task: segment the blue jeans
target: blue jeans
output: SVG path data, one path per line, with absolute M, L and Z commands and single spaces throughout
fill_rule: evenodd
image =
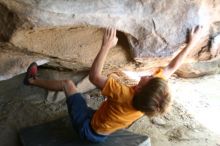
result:
M 70 116 L 73 127 L 79 134 L 81 138 L 95 143 L 99 142 L 103 142 L 106 140 L 107 136 L 95 133 L 91 127 L 90 122 L 95 112 L 96 111 L 89 107 L 88 107 L 85 100 L 84 101 L 83 97 L 81 93 L 76 93 L 70 96 L 69 96 L 66 102 L 67 102 L 67 104 L 69 115 Z

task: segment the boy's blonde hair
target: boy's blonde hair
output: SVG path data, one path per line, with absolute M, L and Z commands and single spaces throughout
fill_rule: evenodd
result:
M 133 106 L 138 110 L 143 112 L 147 115 L 150 116 L 154 116 L 160 114 L 164 114 L 168 109 L 171 103 L 171 97 L 170 95 L 167 81 L 163 79 L 158 77 L 153 77 L 155 78 L 150 79 L 148 83 L 141 89 L 141 91 L 136 94 L 133 99 Z

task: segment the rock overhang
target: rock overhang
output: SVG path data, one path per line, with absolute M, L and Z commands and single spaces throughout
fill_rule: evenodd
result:
M 182 1 L 172 0 L 172 2 L 167 0 L 163 1 L 155 1 L 125 0 L 121 1 L 113 0 L 103 1 L 99 0 L 91 1 L 88 0 L 84 1 L 77 0 L 73 1 L 66 0 L 62 1 L 56 0 L 35 0 L 25 1 L 23 0 L 7 1 L 0 0 L 0 1 L 7 9 L 15 14 L 20 19 L 15 21 L 19 22 L 19 24 L 13 32 L 10 38 L 10 43 L 19 48 L 24 48 L 31 52 L 39 53 L 39 50 L 35 46 L 41 42 L 25 45 L 25 37 L 18 39 L 15 37 L 36 31 L 32 33 L 35 35 L 41 31 L 39 30 L 47 30 L 55 28 L 70 27 L 68 28 L 81 27 L 88 27 L 92 26 L 97 28 L 110 26 L 115 27 L 126 35 L 129 43 L 131 56 L 137 61 L 143 62 L 149 58 L 162 58 L 166 57 L 170 58 L 175 51 L 178 50 L 178 46 L 185 41 L 186 37 L 187 29 L 192 27 L 200 22 L 199 16 L 199 12 L 202 6 L 204 6 L 204 1 Z M 208 2 L 205 8 L 208 12 L 213 11 L 213 13 L 209 13 L 212 23 L 211 28 L 212 32 L 211 36 L 213 37 L 220 32 L 218 23 L 220 18 L 216 17 L 219 12 L 219 2 L 215 1 L 205 1 Z M 60 56 L 54 55 L 49 51 L 42 52 L 42 56 L 46 53 L 47 57 L 54 57 L 62 60 L 66 57 L 58 53 Z M 100 33 L 93 35 L 98 35 L 97 39 L 100 38 L 99 45 L 102 37 L 101 31 L 97 29 Z M 83 60 L 86 62 L 91 62 L 91 58 L 88 60 Z M 193 58 L 199 58 L 197 53 Z M 30 33 L 29 38 L 34 37 Z M 77 58 L 71 61 L 76 62 Z M 63 46 L 65 46 L 65 41 L 63 41 Z M 197 52 L 201 52 L 200 47 Z M 44 47 L 48 44 L 43 45 L 40 47 Z M 89 67 L 88 63 L 85 67 Z M 213 59 L 209 57 L 209 60 Z M 82 48 L 79 52 L 83 50 Z

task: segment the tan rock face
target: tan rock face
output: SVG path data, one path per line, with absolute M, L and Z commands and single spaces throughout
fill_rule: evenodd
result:
M 130 56 L 136 61 L 158 65 L 165 64 L 178 49 L 178 46 L 185 41 L 187 29 L 197 24 L 210 24 L 210 35 L 213 39 L 220 31 L 220 16 L 220 1 L 183 1 L 175 0 L 153 1 L 125 0 L 121 1 L 113 0 L 104 1 L 100 0 L 89 1 L 89 0 L 84 1 L 78 0 L 73 1 L 65 0 L 31 0 L 27 1 L 23 0 L 0 0 L 0 34 L 0 40 L 5 41 L 9 40 L 19 52 L 21 51 L 31 58 L 36 55 L 51 60 L 50 65 L 61 66 L 69 69 L 78 70 L 88 70 L 101 45 L 103 30 L 99 27 L 113 26 L 124 33 L 129 41 L 124 45 L 126 38 L 122 37 L 117 47 L 112 49 L 108 57 L 106 66 L 110 66 L 114 65 L 118 67 L 126 63 L 131 59 Z M 207 61 L 212 62 L 212 58 L 218 58 L 218 51 L 213 50 L 208 46 L 205 47 L 199 47 L 193 53 L 194 60 Z M 185 74 L 190 73 L 189 69 Z M 13 74 L 19 74 L 19 70 L 17 72 Z M 128 52 L 128 43 L 130 49 Z M 161 57 L 162 61 L 158 61 Z M 203 72 L 200 74 L 207 74 Z
M 88 64 L 87 66 L 91 65 L 91 61 L 92 62 L 94 57 L 97 53 L 101 45 L 102 37 L 102 31 L 98 29 L 94 28 L 87 28 L 80 27 L 76 28 L 45 28 L 29 30 L 25 30 L 17 31 L 13 36 L 11 39 L 11 42 L 20 48 L 26 48 L 28 51 L 46 55 L 47 56 L 49 56 L 59 58 L 62 60 L 71 61 L 76 61 L 79 63 Z
M 3 43 L 0 46 L 1 51 L 0 54 L 0 59 L 1 63 L 0 68 L 0 80 L 4 80 L 12 77 L 21 73 L 25 72 L 29 64 L 34 61 L 38 61 L 40 66 L 42 64 L 42 60 L 48 60 L 43 62 L 44 63 L 49 61 L 49 65 L 55 67 L 60 67 L 70 69 L 76 71 L 89 70 L 93 61 L 101 46 L 103 31 L 102 29 L 83 27 L 71 28 L 73 27 L 65 27 L 63 28 L 47 28 L 32 30 L 21 30 L 14 33 L 11 39 L 12 44 L 13 43 L 17 45 L 15 46 L 11 44 Z M 123 65 L 127 63 L 130 59 L 128 52 L 128 45 L 127 47 L 122 43 L 120 39 L 117 46 L 111 49 L 108 55 L 106 62 L 105 68 L 109 69 Z M 120 35 L 124 35 L 119 32 L 119 39 L 124 37 Z
M 29 30 L 22 30 L 15 32 L 10 41 L 18 47 L 24 49 L 24 48 L 28 51 L 47 56 L 50 58 L 58 58 L 56 59 L 73 65 L 66 65 L 65 67 L 70 69 L 74 69 L 78 70 L 87 69 L 91 66 L 93 61 L 101 46 L 103 34 L 104 30 L 93 27 L 62 27 L 58 28 L 45 28 Z M 124 48 L 123 44 L 119 41 L 118 45 L 110 50 L 106 63 L 109 64 L 113 64 L 118 65 L 127 63 L 129 59 L 128 52 L 128 47 Z
M 30 63 L 34 62 L 34 61 L 38 63 L 38 65 L 41 65 L 47 62 L 48 62 L 49 58 L 43 57 L 39 55 L 29 54 L 27 54 L 23 52 L 16 52 L 17 48 L 9 44 L 1 44 L 0 42 L 0 51 L 1 49 L 0 56 L 0 81 L 8 79 L 25 72 Z

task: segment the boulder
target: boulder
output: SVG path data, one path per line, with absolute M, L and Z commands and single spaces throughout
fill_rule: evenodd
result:
M 213 24 L 220 21 L 218 15 L 220 11 L 219 1 L 207 1 L 209 0 L 201 1 L 180 1 L 176 0 L 154 1 L 124 0 L 119 2 L 115 0 L 104 1 L 100 0 L 91 1 L 87 0 L 83 1 L 78 0 L 72 1 L 66 0 L 62 1 L 56 0 L 31 0 L 27 1 L 23 0 L 10 1 L 0 0 L 0 2 L 7 6 L 12 11 L 16 13 L 21 18 L 25 18 L 31 23 L 33 27 L 43 27 L 79 25 L 91 25 L 101 27 L 113 26 L 127 34 L 131 46 L 133 50 L 133 56 L 139 58 L 139 57 L 156 56 L 168 56 L 175 51 L 177 45 L 185 41 L 187 29 L 197 24 L 208 25 L 203 23 Z
M 96 0 L 92 1 L 88 0 L 83 1 L 79 0 L 72 1 L 68 0 L 58 1 L 60 0 L 18 0 L 14 1 L 8 0 L 0 0 L 0 14 L 1 18 L 0 25 L 1 29 L 0 33 L 0 41 L 9 41 L 16 48 L 12 52 L 17 51 L 22 52 L 32 58 L 33 56 L 28 54 L 34 54 L 50 60 L 49 66 L 62 67 L 77 71 L 88 70 L 101 45 L 103 33 L 102 27 L 110 26 L 119 29 L 119 45 L 112 49 L 108 57 L 105 69 L 110 69 L 115 66 L 119 67 L 127 63 L 131 58 L 142 63 L 150 62 L 156 66 L 167 63 L 177 51 L 180 45 L 185 42 L 187 34 L 187 29 L 198 24 L 209 27 L 211 39 L 220 33 L 220 20 L 219 16 L 220 10 L 220 1 L 190 1 L 166 0 L 162 1 L 130 0 L 125 0 L 121 1 L 113 0 L 104 1 L 100 0 Z M 210 45 L 204 46 L 196 48 L 192 57 L 196 61 L 208 61 L 212 63 L 219 55 L 218 51 L 210 49 Z M 20 73 L 16 71 L 16 73 L 9 73 L 7 72 L 3 73 L 12 75 L 3 78 L 8 78 Z M 20 74 L 26 67 L 22 67 Z M 189 70 L 185 71 L 190 74 Z M 215 55 L 212 55 L 214 51 Z
M 80 139 L 79 134 L 78 136 L 77 131 L 73 130 L 70 120 L 68 117 L 63 117 L 65 118 L 58 119 L 55 121 L 31 127 L 21 129 L 20 132 L 20 136 L 23 146 L 40 146 L 38 145 L 47 146 L 68 146 L 72 145 L 77 146 L 113 146 L 117 145 L 124 146 L 151 146 L 150 138 L 147 136 L 133 133 L 127 130 L 120 130 L 110 135 L 105 142 L 101 143 L 91 143 L 85 140 Z

